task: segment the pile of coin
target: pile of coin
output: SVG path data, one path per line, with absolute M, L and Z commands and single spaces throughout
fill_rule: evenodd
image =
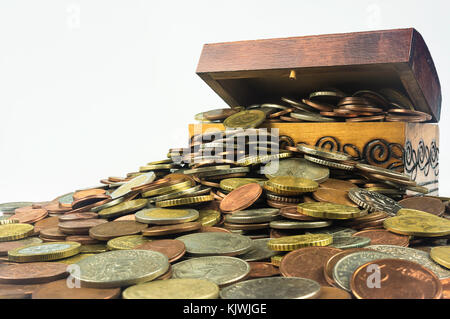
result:
M 0 298 L 9 298 L 317 298 L 450 298 L 450 263 L 448 198 L 426 196 L 427 188 L 420 187 L 404 173 L 356 161 L 346 154 L 304 144 L 294 145 L 266 130 L 244 129 L 246 120 L 259 121 L 250 110 L 243 118 L 237 117 L 238 128 L 231 131 L 198 134 L 192 137 L 188 148 L 169 150 L 168 159 L 150 162 L 123 177 L 109 177 L 101 180 L 100 185 L 65 194 L 50 201 L 37 203 L 25 202 L 0 204 Z M 383 280 L 367 276 L 378 269 Z M 411 190 L 421 197 L 406 196 L 406 190 Z
M 284 97 L 280 101 L 273 103 L 267 103 L 236 107 L 228 109 L 217 109 L 197 114 L 194 118 L 203 123 L 222 123 L 228 128 L 246 128 L 257 127 L 262 124 L 285 122 L 381 122 L 425 122 L 431 120 L 433 116 L 415 109 L 409 98 L 396 89 L 386 88 L 377 91 L 371 90 L 360 90 L 349 94 L 337 89 L 331 88 L 310 93 L 309 96 L 299 99 Z

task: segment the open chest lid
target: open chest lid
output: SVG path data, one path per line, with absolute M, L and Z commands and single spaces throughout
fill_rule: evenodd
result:
M 283 38 L 208 44 L 204 45 L 196 72 L 228 105 L 232 106 L 268 103 L 280 103 L 281 97 L 306 98 L 312 92 L 331 87 L 341 90 L 351 95 L 358 90 L 390 88 L 398 90 L 410 99 L 415 109 L 432 115 L 432 122 L 439 122 L 442 96 L 439 79 L 428 48 L 419 32 L 412 28 L 403 29 Z

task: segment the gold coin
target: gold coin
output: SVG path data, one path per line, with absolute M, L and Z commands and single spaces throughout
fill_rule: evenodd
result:
M 8 241 L 12 241 L 25 238 L 32 234 L 34 230 L 34 226 L 33 226 L 29 224 L 16 223 L 12 224 L 8 224 L 0 225 L 0 242 Z
M 241 112 L 234 114 L 230 116 L 224 120 L 223 125 L 227 128 L 241 128 L 245 129 L 250 128 L 254 128 L 258 126 L 264 122 L 266 115 L 263 111 L 259 110 L 246 110 Z
M 66 264 L 68 265 L 73 264 L 74 264 L 90 256 L 92 256 L 95 254 L 91 253 L 80 253 L 74 256 L 58 260 L 55 261 Z
M 388 230 L 392 232 L 404 235 L 410 235 L 420 237 L 438 237 L 443 236 L 450 235 L 450 220 L 449 220 L 435 216 L 404 215 L 402 216 L 397 216 L 384 220 L 384 227 Z
M 199 216 L 199 212 L 194 209 L 177 209 L 155 208 L 148 208 L 139 211 L 135 214 L 135 218 L 137 222 L 148 224 L 157 224 L 161 225 L 178 224 L 192 221 L 196 220 Z
M 284 256 L 285 255 L 275 255 L 277 256 L 272 256 L 271 259 L 271 264 L 277 267 L 279 267 L 281 263 L 281 261 Z
M 147 163 L 147 165 L 151 165 L 164 164 L 169 164 L 173 163 L 171 159 L 165 159 L 163 160 L 155 161 Z
M 159 280 L 136 285 L 129 287 L 123 291 L 123 298 L 126 299 L 216 299 L 219 295 L 219 289 L 218 285 L 208 280 L 200 279 L 189 279 L 185 278 L 183 279 L 177 279 Z
M 110 195 L 112 199 L 115 199 L 123 196 L 129 193 L 130 193 L 132 188 L 146 184 L 152 182 L 156 177 L 156 175 L 152 172 L 149 173 L 140 175 L 135 177 L 129 181 L 122 185 L 113 192 Z
M 173 164 L 151 164 L 153 165 L 149 165 L 141 166 L 139 169 L 140 172 L 147 172 L 157 170 L 167 170 L 175 167 L 175 165 Z
M 107 242 L 107 246 L 109 250 L 118 250 L 133 249 L 138 246 L 151 241 L 150 239 L 141 235 L 130 235 L 126 236 L 122 236 L 112 239 Z
M 203 202 L 213 201 L 215 196 L 211 195 L 204 195 L 202 196 L 198 196 L 181 198 L 163 201 L 157 202 L 156 205 L 158 207 L 169 207 L 176 206 L 193 204 Z
M 48 261 L 66 258 L 78 254 L 80 251 L 81 244 L 76 242 L 64 241 L 66 242 L 50 242 L 46 243 L 32 244 L 12 250 L 8 252 L 8 260 L 16 262 L 31 262 Z
M 102 244 L 89 244 L 85 245 L 82 245 L 80 248 L 80 253 L 91 253 L 95 254 L 105 252 L 108 250 L 106 245 Z
M 173 185 L 167 186 L 162 187 L 154 189 L 141 193 L 142 197 L 149 197 L 159 195 L 163 195 L 176 191 L 187 190 L 185 189 L 191 188 L 192 184 L 191 180 L 187 180 Z
M 299 248 L 313 246 L 326 246 L 332 244 L 333 240 L 332 235 L 328 234 L 306 234 L 302 235 L 287 236 L 268 240 L 268 247 L 273 250 L 278 251 L 291 251 L 295 250 Z
M 116 205 L 99 211 L 98 214 L 100 218 L 109 218 L 116 217 L 132 212 L 136 211 L 143 208 L 147 205 L 148 201 L 145 199 L 135 199 L 137 200 L 132 200 L 120 203 Z
M 433 247 L 430 252 L 430 257 L 437 263 L 445 267 L 450 269 L 450 246 L 441 246 L 437 247 Z
M 232 191 L 237 188 L 244 185 L 251 183 L 257 183 L 261 185 L 261 187 L 264 183 L 265 179 L 257 178 L 228 178 L 220 181 L 220 188 L 226 191 Z
M 200 222 L 203 226 L 213 226 L 217 224 L 220 220 L 221 219 L 221 215 L 220 211 L 209 209 L 200 209 L 199 212 L 199 217 L 196 222 Z
M 346 205 L 338 204 L 323 202 L 315 202 L 311 203 L 301 203 L 297 205 L 297 211 L 302 214 L 313 217 L 329 219 L 347 219 L 360 217 L 366 215 L 368 211 L 361 211 L 359 208 Z
M 303 178 L 299 177 L 287 176 L 278 176 L 273 178 L 272 178 L 265 182 L 265 185 L 269 186 L 269 187 L 279 191 L 284 192 L 283 191 L 291 193 L 299 193 L 297 194 L 308 192 L 312 192 L 318 189 L 319 185 L 318 183 L 310 179 Z
M 396 216 L 421 216 L 430 218 L 433 217 L 439 217 L 437 216 L 423 211 L 412 209 L 403 208 L 399 210 L 398 210 L 396 214 Z

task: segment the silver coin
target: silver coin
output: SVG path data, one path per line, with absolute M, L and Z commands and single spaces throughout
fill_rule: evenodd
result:
M 344 249 L 357 248 L 364 247 L 370 244 L 371 240 L 370 238 L 357 236 L 338 236 L 340 237 L 335 237 L 333 238 L 333 242 L 329 247 L 339 248 L 340 249 Z
M 164 225 L 179 224 L 188 222 L 196 220 L 199 216 L 199 212 L 194 209 L 177 209 L 155 208 L 146 208 L 148 209 L 143 209 L 135 213 L 135 218 L 137 222 L 148 224 Z
M 1 203 L 0 206 L 0 212 L 14 212 L 15 209 L 27 206 L 30 206 L 34 203 L 32 202 L 10 202 L 6 203 Z
M 83 287 L 102 288 L 112 288 L 132 285 L 152 280 L 165 273 L 169 268 L 169 264 L 167 256 L 155 251 L 145 250 L 115 250 L 90 256 L 76 263 L 79 267 L 79 271 L 75 271 L 72 275 L 75 279 L 80 281 Z
M 368 251 L 358 251 L 345 256 L 339 260 L 336 264 L 333 269 L 333 278 L 335 282 L 338 287 L 347 291 L 351 291 L 350 285 L 350 281 L 354 271 L 362 265 L 366 263 L 374 260 L 388 258 L 392 256 L 383 252 L 366 250 Z
M 326 227 L 330 226 L 333 222 L 329 220 L 319 221 L 304 221 L 306 222 L 301 221 L 279 220 L 275 221 L 270 222 L 270 228 L 279 229 L 310 229 Z
M 403 207 L 394 200 L 384 195 L 377 192 L 365 190 L 360 188 L 355 188 L 349 190 L 348 194 L 349 198 L 359 206 L 367 209 L 371 212 L 378 211 L 382 211 L 394 217 L 398 211 Z
M 220 292 L 220 298 L 223 299 L 311 299 L 317 297 L 320 293 L 320 284 L 313 280 L 305 278 L 288 277 L 273 277 L 271 278 L 261 278 L 249 280 L 237 283 L 222 289 Z
M 245 278 L 250 273 L 250 265 L 245 261 L 239 258 L 223 256 L 210 256 L 208 257 L 204 257 L 192 258 L 172 265 L 172 278 L 189 278 L 210 280 L 220 286 L 229 285 Z
M 251 249 L 246 253 L 241 255 L 240 254 L 238 258 L 242 259 L 248 262 L 253 261 L 258 261 L 267 259 L 278 254 L 279 253 L 268 248 L 267 244 L 270 239 L 271 238 L 263 238 L 261 239 L 256 239 L 252 240 L 252 244 Z
M 206 256 L 219 255 L 234 256 L 243 254 L 250 250 L 252 246 L 252 241 L 250 238 L 237 234 L 213 232 L 206 232 L 204 233 L 197 233 L 181 236 L 176 238 L 184 243 L 188 254 L 195 256 Z
M 284 159 L 272 161 L 265 165 L 262 171 L 267 178 L 272 178 L 278 176 L 291 176 L 310 179 L 315 181 L 319 183 L 323 182 L 328 179 L 330 171 L 327 167 L 313 163 L 302 158 L 287 158 L 289 159 Z
M 115 190 L 110 194 L 111 198 L 114 199 L 125 196 L 131 192 L 133 187 L 136 187 L 150 183 L 155 180 L 156 176 L 157 175 L 153 172 L 147 172 L 149 173 L 141 174 L 126 182 L 122 184 Z
M 442 267 L 438 264 L 433 261 L 430 256 L 427 252 L 421 250 L 393 245 L 372 245 L 365 247 L 365 248 L 374 250 L 389 254 L 389 255 L 399 259 L 404 259 L 415 262 L 427 268 L 431 271 L 435 273 L 440 279 L 445 279 L 450 277 L 450 270 L 446 269 Z
M 262 208 L 260 209 L 252 209 L 237 211 L 231 214 L 227 214 L 225 217 L 225 221 L 231 223 L 245 224 L 270 222 L 278 218 L 279 209 L 273 208 Z

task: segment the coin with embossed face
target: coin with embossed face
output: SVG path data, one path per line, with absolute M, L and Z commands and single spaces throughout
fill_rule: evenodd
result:
M 236 234 L 213 232 L 207 232 L 205 233 L 196 233 L 183 236 L 176 238 L 185 244 L 187 253 L 196 256 L 208 256 L 213 255 L 234 256 L 243 254 L 250 250 L 252 246 L 252 240 L 245 236 Z
M 55 260 L 70 257 L 79 253 L 81 244 L 74 242 L 63 241 L 59 242 L 41 243 L 36 244 L 32 244 L 9 251 L 8 252 L 8 256 L 9 260 L 17 262 L 25 262 L 44 261 Z
M 219 294 L 219 289 L 218 285 L 211 281 L 202 279 L 193 279 L 185 278 L 183 279 L 177 279 L 159 280 L 141 284 L 129 287 L 123 291 L 123 298 L 126 299 L 216 299 Z
M 392 216 L 394 216 L 402 207 L 394 200 L 388 197 L 377 192 L 370 191 L 359 188 L 356 188 L 349 190 L 348 195 L 351 200 L 361 207 L 368 209 L 370 212 L 379 211 L 385 212 Z
M 229 286 L 221 290 L 220 295 L 221 299 L 313 299 L 319 295 L 321 287 L 316 281 L 305 278 L 297 278 L 293 277 L 289 278 L 283 277 L 276 277 L 272 278 L 261 278 L 243 281 Z
M 165 273 L 169 268 L 169 263 L 167 257 L 161 253 L 147 250 L 115 250 L 90 256 L 78 262 L 79 270 L 71 274 L 75 279 L 80 281 L 82 287 L 99 288 L 110 288 L 126 286 L 150 281 Z
M 263 169 L 267 178 L 272 178 L 278 176 L 291 176 L 309 179 L 313 180 L 319 183 L 323 182 L 328 178 L 329 174 L 329 168 L 308 161 L 302 158 L 288 158 L 269 162 Z
M 155 208 L 149 208 L 138 211 L 135 215 L 136 221 L 143 223 L 150 224 L 167 225 L 172 224 L 176 224 L 188 222 L 196 220 L 199 216 L 199 212 L 194 209 L 177 209 Z
M 172 278 L 185 278 L 204 279 L 209 280 L 217 284 L 219 287 L 231 284 L 246 278 L 250 271 L 250 265 L 245 261 L 235 257 L 219 256 L 209 256 L 207 257 L 202 257 L 189 259 L 175 264 L 172 266 L 173 272 Z
M 266 113 L 260 110 L 247 110 L 232 115 L 224 120 L 223 125 L 227 128 L 241 128 L 245 129 L 250 128 L 254 128 L 260 125 L 264 121 L 266 117 Z

